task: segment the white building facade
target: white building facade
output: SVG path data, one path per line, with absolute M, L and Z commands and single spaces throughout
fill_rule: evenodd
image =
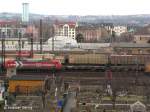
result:
M 7 38 L 14 38 L 19 37 L 19 35 L 20 33 L 22 37 L 26 32 L 26 28 L 21 26 L 20 24 L 15 21 L 0 21 L 0 38 L 4 37 Z
M 127 27 L 125 26 L 114 26 L 113 30 L 117 36 L 119 36 L 123 33 L 127 32 Z
M 76 22 L 55 22 L 54 26 L 55 36 L 64 36 L 69 37 L 73 39 L 75 39 L 76 34 L 76 30 L 77 24 Z

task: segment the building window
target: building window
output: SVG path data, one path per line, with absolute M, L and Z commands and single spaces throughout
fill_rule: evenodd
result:
M 9 37 L 11 37 L 11 30 L 9 29 L 7 30 L 8 36 Z
M 22 41 L 22 48 L 24 48 L 24 43 L 26 42 Z
M 2 36 L 2 32 L 0 28 L 0 39 Z
M 68 36 L 68 27 L 66 25 L 64 28 L 64 36 Z
M 138 53 L 141 54 L 142 54 L 142 50 L 140 49 L 138 49 Z
M 128 54 L 132 54 L 132 50 L 128 50 Z
M 150 53 L 150 49 L 148 49 L 147 52 Z
M 6 40 L 5 44 L 8 45 L 8 42 Z

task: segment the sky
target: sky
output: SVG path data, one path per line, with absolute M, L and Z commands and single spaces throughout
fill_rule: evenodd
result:
M 42 14 L 47 15 L 125 15 L 144 14 L 150 14 L 150 0 L 0 0 L 0 12 L 10 12 L 21 13 L 22 11 L 22 3 L 25 2 L 29 3 L 29 9 L 30 13 Z

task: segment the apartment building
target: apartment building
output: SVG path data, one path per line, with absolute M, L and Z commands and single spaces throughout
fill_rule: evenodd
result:
M 125 26 L 114 26 L 113 31 L 115 32 L 116 36 L 119 36 L 123 33 L 127 32 L 127 27 Z
M 76 33 L 77 35 L 76 36 L 80 35 L 79 34 L 83 36 L 83 42 L 99 42 L 102 38 L 109 37 L 109 35 L 106 29 L 102 27 L 96 26 L 91 26 L 93 27 L 87 26 L 80 26 L 76 28 Z
M 24 35 L 26 30 L 26 28 L 21 26 L 22 25 L 18 22 L 14 21 L 0 21 L 0 38 L 4 37 L 7 38 L 15 38 L 19 36 L 19 34 Z
M 54 28 L 55 36 L 64 36 L 69 37 L 73 39 L 75 39 L 76 34 L 76 30 L 77 24 L 76 22 L 60 22 L 56 21 L 54 25 Z

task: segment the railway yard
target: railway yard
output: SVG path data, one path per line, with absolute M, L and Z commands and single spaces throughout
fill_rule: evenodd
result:
M 149 71 L 150 69 L 148 61 L 150 57 L 149 55 L 125 55 L 91 54 L 76 54 L 72 55 L 60 54 L 62 55 L 57 55 L 51 59 L 49 58 L 53 55 L 34 55 L 35 57 L 31 59 L 26 58 L 19 60 L 14 59 L 6 60 L 5 65 L 7 69 L 1 75 L 1 80 L 4 81 L 4 85 L 8 87 L 4 94 L 4 98 L 5 102 L 1 106 L 1 111 L 10 112 L 130 112 L 132 104 L 140 102 L 146 110 L 146 112 L 150 112 L 150 90 Z M 4 77 L 8 75 L 8 78 Z M 139 112 L 145 112 L 144 110 Z
M 105 74 L 107 74 L 104 72 L 57 72 L 59 73 L 55 73 L 55 77 L 53 77 L 53 74 L 40 74 L 43 75 L 48 75 L 50 82 L 51 88 L 47 92 L 44 97 L 45 97 L 44 104 L 44 110 L 43 107 L 43 99 L 42 95 L 18 95 L 15 100 L 15 103 L 14 103 L 8 108 L 5 107 L 5 111 L 8 112 L 31 112 L 47 112 L 51 111 L 60 110 L 60 109 L 57 105 L 57 100 L 58 100 L 55 95 L 56 89 L 54 88 L 58 88 L 57 95 L 58 99 L 62 99 L 63 94 L 67 92 L 69 94 L 76 93 L 75 100 L 75 104 L 74 108 L 69 111 L 82 112 L 102 112 L 105 110 L 104 109 L 109 112 L 111 112 L 113 108 L 114 110 L 118 112 L 122 111 L 124 112 L 128 112 L 130 109 L 130 104 L 131 104 L 137 101 L 140 101 L 147 105 L 147 109 L 149 109 L 149 91 L 150 93 L 149 86 L 149 77 L 144 75 L 143 72 L 138 72 L 136 75 L 135 72 L 113 72 L 113 77 L 110 82 L 107 78 Z M 111 83 L 112 96 L 111 94 L 110 96 L 108 84 L 110 84 Z M 18 74 L 18 78 L 21 75 L 23 74 Z M 31 74 L 24 74 L 30 76 Z M 67 88 L 65 85 L 67 85 L 68 84 Z M 114 104 L 115 102 L 115 106 L 114 108 Z

